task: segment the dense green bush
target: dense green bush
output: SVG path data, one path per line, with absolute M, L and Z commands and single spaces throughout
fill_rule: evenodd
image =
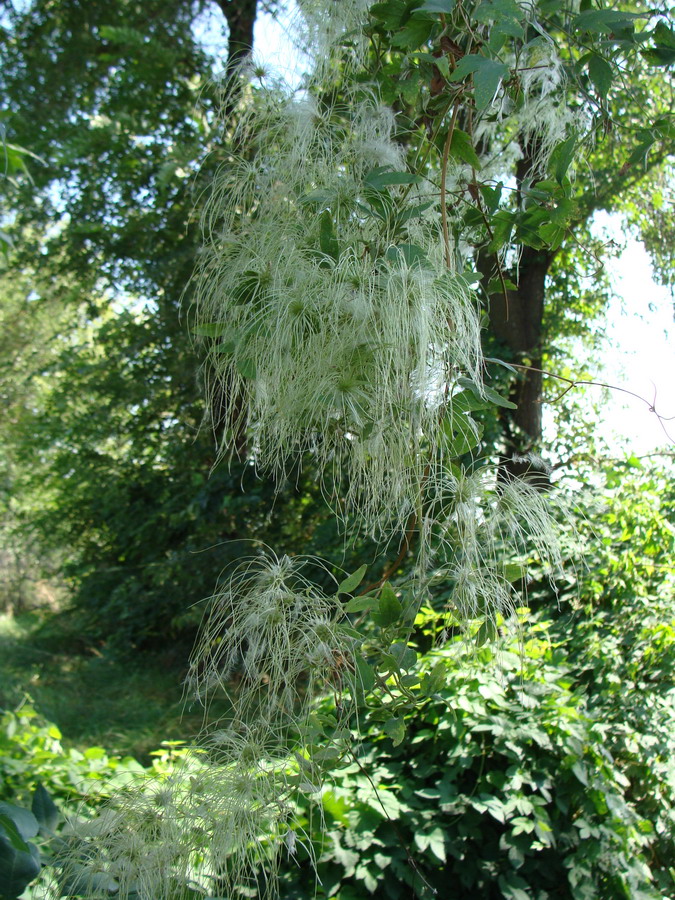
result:
M 447 896 L 450 883 L 453 898 L 569 899 L 675 897 L 675 611 L 673 584 L 673 486 L 669 478 L 645 470 L 635 459 L 613 469 L 592 520 L 579 523 L 585 555 L 555 592 L 546 578 L 530 586 L 530 602 L 537 612 L 524 616 L 519 636 L 503 636 L 492 646 L 478 650 L 460 641 L 423 658 L 421 687 L 429 693 L 420 718 L 405 715 L 405 737 L 398 746 L 383 732 L 381 712 L 374 713 L 366 739 L 353 747 L 354 757 L 321 800 L 329 831 L 322 844 L 318 823 L 306 811 L 305 827 L 319 861 L 318 895 L 351 900 L 371 893 L 376 897 Z M 309 843 L 298 842 L 298 868 L 287 871 L 288 897 L 308 897 L 305 857 Z
M 506 638 L 476 654 L 462 641 L 426 656 L 421 683 L 430 695 L 420 715 L 408 718 L 406 739 L 396 747 L 375 723 L 322 800 L 328 828 L 322 845 L 317 818 L 305 822 L 319 858 L 317 896 L 353 900 L 370 894 L 383 898 L 447 896 L 452 884 L 452 898 L 575 899 L 659 897 L 651 885 L 650 856 L 655 827 L 638 813 L 627 797 L 628 779 L 606 747 L 606 725 L 589 717 L 565 651 L 550 641 L 547 623 L 532 621 L 523 624 L 522 642 Z M 286 897 L 310 896 L 303 862 L 286 872 Z
M 83 803 L 94 806 L 112 795 L 120 788 L 134 780 L 149 774 L 161 777 L 170 771 L 176 759 L 185 754 L 180 742 L 165 742 L 161 749 L 153 752 L 154 762 L 148 770 L 131 756 L 122 757 L 108 753 L 102 747 L 94 746 L 81 751 L 75 748 L 65 749 L 62 744 L 62 735 L 57 726 L 47 721 L 28 703 L 15 711 L 8 710 L 0 713 L 0 801 L 10 801 L 15 804 L 28 805 L 37 786 L 42 785 L 61 806 L 73 808 Z

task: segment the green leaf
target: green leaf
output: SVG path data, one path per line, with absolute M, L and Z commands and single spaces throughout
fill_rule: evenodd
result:
M 348 576 L 338 585 L 337 592 L 339 594 L 351 594 L 360 585 L 367 570 L 367 564 L 363 564 L 353 573 Z
M 417 16 L 413 15 L 408 21 L 401 31 L 394 35 L 392 42 L 393 46 L 406 50 L 412 50 L 426 43 L 430 36 L 435 24 L 433 20 L 425 16 Z
M 348 613 L 355 613 L 369 610 L 375 607 L 378 602 L 377 597 L 370 595 L 363 596 L 357 596 L 348 601 L 343 608 L 344 611 Z
M 474 73 L 474 94 L 477 108 L 480 110 L 487 108 L 492 102 L 497 92 L 502 81 L 509 75 L 510 71 L 506 65 L 498 61 L 489 59 L 485 59 L 482 64 Z
M 443 661 L 439 660 L 430 671 L 424 675 L 422 682 L 422 690 L 427 696 L 431 696 L 443 688 L 447 683 L 448 674 L 446 665 Z
M 504 567 L 504 578 L 511 583 L 515 583 L 522 580 L 526 576 L 527 572 L 525 567 L 516 563 L 507 563 Z
M 319 242 L 321 251 L 338 262 L 340 250 L 336 235 L 332 216 L 329 210 L 324 210 L 321 215 L 320 220 Z
M 483 393 L 488 401 L 500 407 L 511 409 L 517 409 L 517 404 L 516 404 L 505 398 L 492 388 L 488 386 L 483 386 Z
M 402 606 L 399 600 L 389 582 L 385 582 L 381 590 L 378 605 L 378 611 L 373 614 L 373 620 L 381 627 L 387 627 L 395 623 L 400 619 L 402 612 Z
M 491 619 L 485 619 L 476 633 L 475 638 L 476 647 L 480 647 L 489 642 L 495 641 L 498 636 L 497 628 L 495 622 Z
M 665 48 L 675 49 L 675 31 L 664 23 L 663 21 L 659 21 L 654 29 L 653 36 L 658 45 Z
M 39 828 L 39 824 L 32 812 L 28 810 L 3 801 L 0 805 L 0 816 L 8 817 L 12 822 L 23 839 L 27 841 L 38 834 Z
M 407 266 L 411 268 L 418 266 L 426 268 L 430 267 L 430 262 L 423 250 L 418 245 L 405 243 L 388 248 L 384 257 L 393 262 L 401 261 Z
M 613 78 L 613 72 L 612 68 L 605 58 L 597 54 L 593 54 L 590 59 L 588 67 L 589 76 L 598 94 L 605 100 L 611 87 Z
M 561 184 L 573 160 L 577 144 L 577 134 L 573 133 L 568 138 L 557 145 L 551 153 L 550 162 L 550 168 L 556 181 Z
M 395 186 L 415 184 L 419 183 L 423 180 L 421 176 L 413 173 L 394 171 L 388 171 L 383 167 L 378 167 L 366 174 L 364 180 L 364 184 L 374 190 L 381 191 L 390 186 Z
M 396 642 L 391 645 L 389 649 L 389 653 L 395 660 L 400 670 L 407 671 L 414 667 L 417 661 L 417 654 L 414 649 L 401 642 Z
M 312 191 L 300 198 L 298 202 L 302 205 L 328 206 L 334 203 L 337 199 L 337 192 L 334 190 L 317 189 Z
M 601 34 L 610 34 L 632 29 L 634 21 L 646 16 L 639 14 L 634 14 L 608 9 L 599 10 L 595 9 L 590 9 L 582 12 L 573 20 L 572 25 L 573 29 L 583 32 Z
M 372 667 L 360 655 L 356 655 L 355 658 L 356 672 L 356 676 L 363 691 L 368 691 L 372 689 L 375 683 L 375 673 Z
M 394 716 L 385 722 L 383 726 L 383 730 L 392 740 L 394 747 L 398 746 L 404 741 L 406 728 L 404 719 L 400 717 Z
M 498 182 L 496 186 L 492 187 L 493 186 L 483 183 L 479 184 L 479 189 L 485 203 L 487 212 L 490 216 L 494 214 L 498 208 L 501 199 L 501 195 L 504 187 L 503 182 Z
M 652 65 L 662 67 L 670 66 L 675 60 L 675 49 L 660 47 L 655 47 L 646 49 L 641 51 L 641 55 Z
M 451 409 L 443 422 L 443 428 L 447 441 L 445 451 L 450 457 L 457 458 L 462 456 L 474 449 L 478 444 L 482 436 L 483 430 L 483 425 L 474 421 L 470 416 L 463 414 L 453 414 Z
M 15 823 L 9 816 L 0 813 L 0 837 L 4 837 L 9 843 L 13 849 L 19 852 L 29 852 L 29 844 L 21 835 Z
M 255 379 L 257 374 L 255 362 L 249 358 L 244 358 L 236 360 L 236 368 L 241 376 L 248 379 Z
M 0 896 L 8 900 L 14 900 L 21 895 L 29 883 L 35 879 L 41 870 L 41 863 L 39 851 L 33 844 L 29 844 L 26 851 L 15 849 L 7 837 L 0 833 Z
M 408 4 L 403 0 L 387 0 L 387 2 L 379 2 L 370 7 L 369 14 L 383 23 L 389 30 L 393 30 L 401 26 L 402 21 L 408 10 Z
M 452 12 L 455 6 L 455 0 L 426 0 L 420 8 L 419 6 L 419 10 L 425 12 L 440 13 L 447 14 Z
M 199 336 L 214 337 L 214 338 L 223 336 L 229 333 L 231 329 L 231 325 L 224 323 L 206 323 L 194 326 L 192 329 L 192 333 Z
M 454 128 L 450 146 L 451 155 L 462 160 L 473 168 L 478 169 L 481 167 L 480 160 L 473 146 L 470 136 L 459 128 Z
M 54 831 L 58 823 L 60 816 L 59 811 L 50 796 L 41 783 L 38 783 L 33 796 L 31 809 L 34 816 L 41 827 L 50 831 Z

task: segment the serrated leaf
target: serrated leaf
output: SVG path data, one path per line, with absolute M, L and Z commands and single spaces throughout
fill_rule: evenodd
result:
M 590 59 L 588 66 L 589 76 L 598 94 L 605 100 L 612 84 L 613 76 L 612 67 L 601 55 L 593 54 Z
M 356 571 L 345 578 L 339 585 L 337 591 L 338 594 L 351 594 L 360 585 L 367 570 L 367 565 L 363 564 Z
M 392 717 L 384 723 L 383 730 L 392 740 L 394 747 L 399 746 L 403 741 L 405 737 L 405 733 L 406 729 L 404 720 L 400 717 Z
M 462 160 L 473 168 L 478 169 L 481 167 L 480 160 L 473 146 L 470 136 L 459 128 L 455 128 L 453 132 L 450 147 L 450 151 L 451 155 Z
M 59 811 L 48 793 L 41 783 L 38 783 L 33 796 L 31 808 L 32 812 L 40 826 L 50 831 L 54 831 L 58 823 L 60 816 Z

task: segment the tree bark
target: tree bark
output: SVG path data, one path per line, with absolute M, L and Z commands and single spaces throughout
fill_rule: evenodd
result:
M 248 54 L 253 49 L 254 27 L 257 15 L 257 0 L 216 0 L 217 4 L 225 17 L 229 29 L 227 70 L 230 70 Z

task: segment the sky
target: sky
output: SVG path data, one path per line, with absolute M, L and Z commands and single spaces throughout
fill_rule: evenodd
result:
M 610 391 L 603 396 L 598 388 L 589 388 L 588 399 L 601 397 L 603 419 L 597 422 L 598 433 L 606 439 L 612 450 L 644 456 L 665 448 L 675 452 L 675 420 L 661 424 L 655 414 L 648 409 L 651 403 L 663 417 L 675 417 L 675 301 L 666 288 L 655 283 L 648 255 L 642 244 L 629 234 L 621 217 L 604 213 L 596 216 L 595 228 L 624 249 L 616 258 L 608 261 L 607 265 L 616 296 L 610 304 L 605 321 L 597 324 L 606 334 L 601 354 L 591 369 L 598 380 L 635 393 L 649 402 L 629 396 L 621 391 Z M 287 35 L 292 26 L 292 13 L 278 22 L 268 15 L 261 15 L 256 22 L 255 36 L 256 56 L 277 74 L 292 82 L 296 80 L 301 63 Z
M 605 350 L 602 355 L 602 380 L 634 392 L 650 402 L 662 417 L 675 417 L 675 302 L 668 289 L 654 282 L 649 256 L 641 242 L 628 236 L 621 217 L 604 214 L 596 218 L 596 227 L 625 247 L 619 256 L 607 264 L 617 296 L 611 303 L 607 313 Z M 649 411 L 648 404 L 618 392 L 610 392 L 603 408 L 605 422 L 602 431 L 609 437 L 613 437 L 637 456 L 645 455 L 665 446 L 675 451 L 675 420 L 661 424 L 655 414 Z

